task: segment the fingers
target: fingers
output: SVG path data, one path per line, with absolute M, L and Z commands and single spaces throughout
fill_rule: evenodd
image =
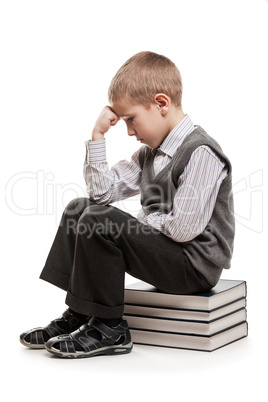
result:
M 116 125 L 120 119 L 109 106 L 105 106 L 101 113 L 96 122 L 93 130 L 94 134 L 94 138 L 104 136 L 104 135 L 111 127 Z
M 117 124 L 120 119 L 116 114 L 114 118 L 113 116 L 111 120 L 110 119 L 111 122 L 111 126 L 115 126 Z
M 115 112 L 112 110 L 110 106 L 106 106 L 104 109 L 106 110 L 107 116 L 108 117 L 110 121 L 110 125 L 113 126 L 115 126 L 118 122 L 120 120 L 119 116 L 117 116 Z

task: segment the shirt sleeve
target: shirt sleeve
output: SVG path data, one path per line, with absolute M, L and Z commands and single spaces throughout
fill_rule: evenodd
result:
M 207 146 L 199 146 L 193 153 L 188 164 L 179 178 L 178 183 L 178 188 L 174 198 L 173 209 L 169 214 L 163 214 L 156 212 L 142 217 L 142 223 L 152 226 L 177 242 L 183 242 L 190 241 L 203 232 L 209 221 L 213 211 L 220 186 L 227 173 L 227 168 L 224 162 Z
M 138 154 L 139 154 L 139 150 L 134 153 L 131 158 L 131 161 L 124 160 L 120 161 L 109 169 L 106 159 L 106 144 L 105 139 L 98 141 L 86 141 L 86 155 L 84 165 L 84 177 L 87 187 L 87 191 L 89 198 L 98 204 L 107 205 L 107 204 L 122 200 L 140 193 L 140 188 L 141 172 Z

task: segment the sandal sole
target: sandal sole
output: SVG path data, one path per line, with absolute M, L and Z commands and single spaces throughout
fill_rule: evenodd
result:
M 86 352 L 79 352 L 79 351 L 75 353 L 61 352 L 58 349 L 46 347 L 46 350 L 54 355 L 58 357 L 67 358 L 83 358 L 92 357 L 100 355 L 114 355 L 125 354 L 130 353 L 133 347 L 133 343 L 132 342 L 128 344 L 123 346 L 123 345 L 108 346 L 100 349 L 85 353 Z
M 25 346 L 32 349 L 45 349 L 45 344 L 32 344 L 28 343 L 22 339 L 20 339 L 20 342 Z

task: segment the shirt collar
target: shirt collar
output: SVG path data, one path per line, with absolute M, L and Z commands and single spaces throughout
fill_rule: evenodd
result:
M 178 148 L 182 143 L 186 137 L 188 135 L 195 129 L 194 125 L 192 121 L 188 115 L 186 115 L 173 129 L 167 136 L 161 144 L 158 149 L 159 150 L 163 153 L 164 153 L 172 157 Z

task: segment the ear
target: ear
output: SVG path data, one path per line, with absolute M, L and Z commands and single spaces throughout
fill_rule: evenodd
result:
M 171 102 L 171 101 L 170 97 L 163 93 L 159 93 L 155 95 L 154 100 L 154 101 L 158 108 L 160 112 L 163 116 L 165 116 L 169 110 Z

